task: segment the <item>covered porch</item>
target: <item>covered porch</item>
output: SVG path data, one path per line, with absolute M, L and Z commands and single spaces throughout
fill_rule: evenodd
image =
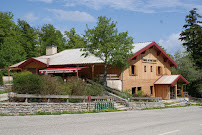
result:
M 185 93 L 183 87 L 184 84 L 188 84 L 188 82 L 183 76 L 179 75 L 165 75 L 161 76 L 156 82 L 154 82 L 155 93 L 155 97 L 162 97 L 162 99 L 168 100 L 172 98 L 176 99 L 178 94 L 180 94 L 181 98 L 182 96 L 183 98 Z M 180 85 L 180 89 L 177 88 L 177 85 Z

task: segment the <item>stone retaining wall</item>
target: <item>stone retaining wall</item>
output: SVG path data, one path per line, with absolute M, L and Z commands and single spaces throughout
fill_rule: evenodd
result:
M 55 112 L 72 111 L 88 111 L 88 103 L 13 103 L 9 102 L 11 103 L 0 103 L 0 114 L 2 114 L 17 115 L 21 113 L 26 114 L 33 114 L 39 112 L 49 112 L 53 113 Z M 91 103 L 90 107 L 92 111 L 94 108 L 94 103 Z
M 161 107 L 165 107 L 164 103 L 162 102 L 129 102 L 129 108 L 133 109 L 131 110 L 136 109 L 148 108 Z

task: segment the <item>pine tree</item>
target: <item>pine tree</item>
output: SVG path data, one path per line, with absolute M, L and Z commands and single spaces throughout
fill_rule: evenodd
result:
M 196 12 L 197 9 L 195 7 L 193 10 L 189 11 L 189 15 L 186 16 L 185 20 L 186 24 L 183 27 L 185 30 L 181 32 L 179 40 L 183 41 L 183 46 L 185 46 L 187 50 L 191 55 L 196 65 L 200 68 L 202 68 L 202 35 L 202 28 L 200 24 L 202 23 L 201 21 L 197 21 L 199 20 L 197 19 L 202 17 L 197 13 Z

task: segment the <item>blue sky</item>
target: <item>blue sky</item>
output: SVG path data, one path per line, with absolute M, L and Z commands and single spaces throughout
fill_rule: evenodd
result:
M 86 23 L 91 29 L 96 25 L 97 17 L 100 16 L 104 16 L 111 17 L 112 20 L 118 22 L 117 27 L 119 32 L 123 32 L 128 31 L 130 36 L 134 37 L 134 42 L 154 41 L 158 43 L 164 47 L 169 53 L 174 54 L 177 50 L 182 49 L 181 42 L 177 39 L 179 38 L 179 34 L 183 29 L 182 27 L 185 23 L 185 17 L 189 12 L 192 8 L 198 8 L 198 12 L 201 16 L 202 12 L 202 0 L 1 0 L 0 11 L 6 12 L 8 11 L 13 13 L 15 21 L 19 18 L 27 21 L 30 25 L 34 27 L 41 26 L 44 24 L 53 24 L 55 27 L 63 32 L 66 30 L 68 31 L 72 28 L 75 28 L 78 34 L 82 35 L 86 29 Z

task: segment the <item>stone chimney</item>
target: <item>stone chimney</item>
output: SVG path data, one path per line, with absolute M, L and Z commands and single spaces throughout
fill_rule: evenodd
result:
M 47 46 L 46 49 L 46 55 L 52 55 L 57 53 L 57 46 Z

